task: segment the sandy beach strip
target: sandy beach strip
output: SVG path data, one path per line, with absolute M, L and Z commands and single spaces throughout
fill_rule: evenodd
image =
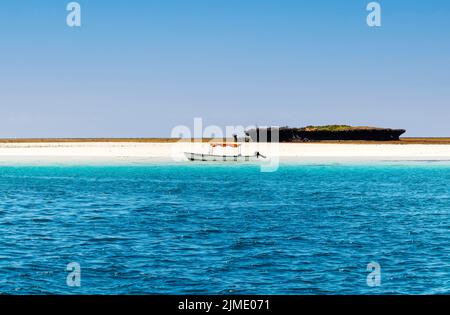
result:
M 209 143 L 171 142 L 48 142 L 17 142 L 15 143 L 0 143 L 0 161 L 14 157 L 50 157 L 63 159 L 80 157 L 117 158 L 159 158 L 177 160 L 182 160 L 184 156 L 183 152 L 190 152 L 207 153 L 209 149 Z M 302 159 L 308 159 L 316 157 L 325 158 L 395 159 L 434 160 L 450 160 L 450 144 L 392 144 L 318 143 L 281 143 L 277 144 L 257 143 L 242 143 L 242 154 L 253 154 L 256 150 L 271 157 Z

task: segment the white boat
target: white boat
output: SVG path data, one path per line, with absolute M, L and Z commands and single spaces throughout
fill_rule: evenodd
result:
M 184 152 L 187 159 L 191 161 L 200 161 L 235 162 L 244 162 L 255 161 L 262 158 L 267 158 L 258 152 L 253 155 L 241 155 L 241 144 L 235 143 L 211 143 L 209 153 L 202 153 Z M 231 147 L 237 149 L 238 152 L 235 154 L 214 154 L 214 149 L 217 147 L 223 147 L 221 148 Z

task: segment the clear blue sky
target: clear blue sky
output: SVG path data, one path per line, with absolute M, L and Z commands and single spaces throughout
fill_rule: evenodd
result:
M 301 126 L 309 124 L 333 124 L 372 125 L 408 129 L 407 136 L 450 136 L 450 1 L 398 0 L 380 0 L 382 7 L 382 28 L 370 29 L 366 23 L 366 6 L 369 0 L 132 0 L 122 1 L 100 0 L 79 0 L 82 7 L 82 27 L 77 29 L 66 26 L 66 0 L 16 0 L 0 2 L 0 137 L 132 137 L 169 136 L 172 127 L 181 124 L 191 126 L 195 117 L 202 117 L 206 125 L 278 125 Z

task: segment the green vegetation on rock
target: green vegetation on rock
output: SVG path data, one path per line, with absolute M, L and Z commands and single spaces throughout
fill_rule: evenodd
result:
M 339 132 L 354 131 L 359 130 L 357 131 L 366 130 L 382 130 L 383 128 L 376 127 L 360 126 L 339 125 L 326 125 L 322 126 L 307 126 L 300 129 L 307 131 L 313 131 L 334 132 Z

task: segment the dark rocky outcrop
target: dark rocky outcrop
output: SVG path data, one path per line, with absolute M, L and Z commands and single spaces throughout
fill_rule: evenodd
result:
M 294 128 L 284 127 L 278 128 L 279 132 L 279 142 L 301 142 L 327 140 L 348 140 L 385 141 L 392 141 L 399 140 L 400 136 L 405 133 L 405 129 L 396 129 L 369 127 L 356 127 L 341 125 L 332 125 L 330 126 L 310 126 L 302 128 Z M 259 128 L 247 130 L 246 133 L 254 142 L 272 142 L 272 133 L 276 129 L 270 128 Z

